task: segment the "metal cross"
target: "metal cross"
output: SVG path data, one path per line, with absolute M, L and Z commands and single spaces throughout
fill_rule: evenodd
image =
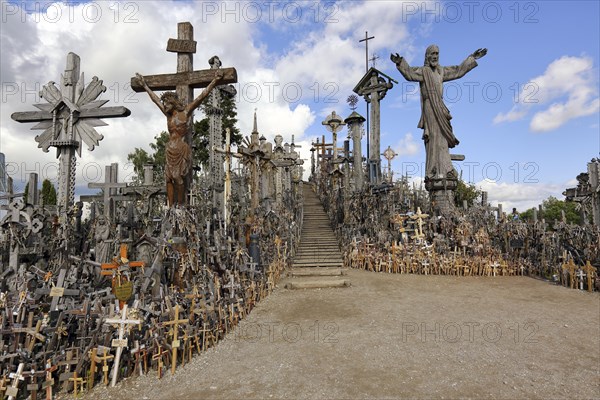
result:
M 365 42 L 366 47 L 365 56 L 365 72 L 368 71 L 368 41 L 375 38 L 374 37 L 374 36 L 369 37 L 368 35 L 368 31 L 366 31 L 365 34 L 365 38 L 358 41 L 361 42 Z

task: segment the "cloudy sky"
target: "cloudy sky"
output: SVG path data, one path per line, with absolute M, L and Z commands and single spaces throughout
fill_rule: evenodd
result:
M 392 162 L 393 171 L 419 178 L 426 158 L 418 124 L 420 112 L 418 87 L 404 80 L 388 57 L 397 52 L 415 66 L 422 65 L 425 48 L 432 43 L 439 44 L 441 65 L 456 65 L 478 48 L 488 47 L 488 55 L 463 79 L 445 84 L 445 100 L 453 116 L 454 131 L 461 143 L 454 151 L 467 157 L 456 165 L 463 178 L 488 191 L 490 202 L 525 210 L 551 195 L 562 198 L 561 193 L 600 151 L 599 101 L 599 3 L 594 1 L 486 2 L 362 1 L 330 2 L 263 2 L 109 1 L 56 3 L 48 2 L 1 1 L 1 72 L 2 94 L 0 117 L 0 151 L 6 154 L 7 170 L 14 178 L 16 188 L 24 186 L 29 171 L 51 178 L 56 176 L 55 152 L 42 153 L 33 138 L 42 131 L 30 131 L 32 124 L 18 124 L 9 117 L 15 111 L 33 111 L 39 89 L 49 81 L 59 82 L 68 51 L 79 54 L 86 82 L 97 75 L 108 89 L 100 98 L 110 100 L 106 106 L 123 105 L 133 111 L 129 118 L 104 120 L 110 125 L 96 129 L 105 137 L 93 152 L 85 150 L 78 166 L 78 193 L 89 192 L 86 184 L 103 180 L 104 165 L 120 162 L 120 180 L 127 180 L 132 171 L 125 158 L 136 147 L 148 148 L 155 135 L 167 127 L 164 118 L 145 94 L 134 94 L 127 85 L 136 72 L 151 74 L 176 72 L 176 55 L 165 51 L 167 40 L 177 36 L 177 22 L 192 22 L 198 47 L 194 60 L 194 69 L 208 68 L 207 60 L 214 55 L 238 70 L 238 104 L 239 129 L 248 136 L 252 127 L 252 114 L 257 108 L 259 131 L 269 139 L 280 133 L 288 143 L 293 134 L 308 165 L 310 143 L 327 132 L 320 123 L 333 111 L 345 117 L 352 112 L 345 101 L 365 72 L 365 45 L 358 41 L 369 32 L 369 59 L 376 55 L 375 67 L 398 80 L 381 104 L 381 151 L 389 145 L 400 155 Z M 365 103 L 361 100 L 356 111 L 365 115 Z

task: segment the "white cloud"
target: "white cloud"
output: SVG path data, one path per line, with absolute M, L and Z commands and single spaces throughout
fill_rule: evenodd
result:
M 282 78 L 282 82 L 296 82 L 307 89 L 305 94 L 324 102 L 335 99 L 343 104 L 346 98 L 364 73 L 364 64 L 356 61 L 365 59 L 365 45 L 359 41 L 367 30 L 375 39 L 369 41 L 369 57 L 376 52 L 380 58 L 376 67 L 383 70 L 393 69 L 393 65 L 389 60 L 388 48 L 401 52 L 409 52 L 413 48 L 406 23 L 401 23 L 408 18 L 403 15 L 403 8 L 399 2 L 373 1 L 365 2 L 340 2 L 338 12 L 334 15 L 338 22 L 325 24 L 322 30 L 309 32 L 304 38 L 291 44 L 291 50 L 275 63 L 275 68 Z
M 395 152 L 400 156 L 408 156 L 415 155 L 419 153 L 421 148 L 421 144 L 415 141 L 412 133 L 408 132 L 394 147 Z
M 573 119 L 594 114 L 600 112 L 600 101 L 598 97 L 597 78 L 597 71 L 590 57 L 563 56 L 549 64 L 544 74 L 532 79 L 521 87 L 518 98 L 518 102 L 509 112 L 497 114 L 493 121 L 495 123 L 510 122 L 525 118 L 531 110 L 536 110 L 530 122 L 530 129 L 535 132 L 544 132 L 556 129 Z
M 31 131 L 32 124 L 18 124 L 9 117 L 15 111 L 34 111 L 32 104 L 45 101 L 38 98 L 36 92 L 49 81 L 60 83 L 60 76 L 65 67 L 66 54 L 71 51 L 81 56 L 81 69 L 84 73 L 86 83 L 97 75 L 108 89 L 100 98 L 111 100 L 105 107 L 123 105 L 131 110 L 131 116 L 123 119 L 105 119 L 109 126 L 96 128 L 105 137 L 92 153 L 84 149 L 77 167 L 77 188 L 86 188 L 88 181 L 103 181 L 104 166 L 117 161 L 120 165 L 120 180 L 125 179 L 130 172 L 127 168 L 127 154 L 137 147 L 149 150 L 149 144 L 157 134 L 166 129 L 166 120 L 144 93 L 132 93 L 127 86 L 135 72 L 146 74 L 175 72 L 177 63 L 176 55 L 165 51 L 167 40 L 177 36 L 177 21 L 190 21 L 195 28 L 195 39 L 198 43 L 194 61 L 194 69 L 208 68 L 207 59 L 218 54 L 225 67 L 235 66 L 238 72 L 238 90 L 245 85 L 259 83 L 263 92 L 253 101 L 248 101 L 241 93 L 238 104 L 238 125 L 245 136 L 251 132 L 254 107 L 258 108 L 259 130 L 271 141 L 276 134 L 282 134 L 287 142 L 293 133 L 298 143 L 315 119 L 314 111 L 300 101 L 287 101 L 294 95 L 292 87 L 286 92 L 275 90 L 275 97 L 269 98 L 267 82 L 285 82 L 276 70 L 268 67 L 269 56 L 264 46 L 254 43 L 261 24 L 247 23 L 242 17 L 237 24 L 232 17 L 225 24 L 221 16 L 206 18 L 203 2 L 175 3 L 164 1 L 151 2 L 93 2 L 93 7 L 100 7 L 100 16 L 95 21 L 83 17 L 87 5 L 52 4 L 48 8 L 54 15 L 23 13 L 18 9 L 9 15 L 3 15 L 1 71 L 3 103 L 0 112 L 0 151 L 4 152 L 12 170 L 12 175 L 20 181 L 26 181 L 28 172 L 37 172 L 44 177 L 56 178 L 55 150 L 43 154 L 33 139 L 41 131 Z M 308 148 L 301 151 L 305 157 L 309 155 Z M 3 11 L 8 3 L 2 2 Z M 203 118 L 198 112 L 195 118 Z
M 562 199 L 562 193 L 567 185 L 545 184 L 540 183 L 534 184 L 517 183 L 495 182 L 487 180 L 482 180 L 474 185 L 488 193 L 488 201 L 494 206 L 501 202 L 505 211 L 510 211 L 514 207 L 521 212 L 533 207 L 537 207 L 541 203 L 550 196 Z

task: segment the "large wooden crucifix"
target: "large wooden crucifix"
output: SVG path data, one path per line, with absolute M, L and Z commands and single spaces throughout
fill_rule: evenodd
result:
M 100 94 L 106 91 L 103 81 L 94 76 L 89 84 L 84 88 L 83 72 L 80 75 L 80 58 L 77 54 L 70 52 L 67 57 L 67 66 L 61 78 L 60 90 L 51 81 L 44 86 L 40 94 L 48 103 L 33 105 L 41 111 L 17 112 L 12 114 L 11 118 L 18 122 L 38 122 L 31 130 L 45 130 L 42 134 L 35 137 L 38 145 L 44 152 L 48 152 L 50 146 L 56 147 L 59 161 L 58 204 L 65 211 L 74 205 L 74 199 L 76 152 L 80 157 L 82 140 L 91 152 L 104 137 L 96 132 L 95 127 L 108 125 L 100 119 L 130 116 L 130 110 L 124 107 L 102 107 L 109 100 L 96 100 Z
M 192 164 L 191 138 L 193 130 L 193 112 L 208 95 L 217 84 L 237 83 L 237 73 L 235 68 L 226 68 L 212 69 L 193 71 L 193 55 L 196 51 L 196 43 L 193 39 L 193 26 L 188 22 L 178 23 L 178 39 L 169 39 L 166 50 L 177 53 L 177 73 L 142 76 L 138 74 L 131 79 L 131 86 L 134 91 L 139 92 L 146 91 L 154 102 L 167 118 L 168 129 L 170 136 L 166 151 L 166 163 L 165 174 L 167 189 L 168 205 L 187 204 L 187 196 L 191 180 Z M 196 88 L 206 88 L 195 100 L 192 91 Z M 176 93 L 170 92 L 164 93 L 160 98 L 152 91 L 166 91 L 176 89 Z

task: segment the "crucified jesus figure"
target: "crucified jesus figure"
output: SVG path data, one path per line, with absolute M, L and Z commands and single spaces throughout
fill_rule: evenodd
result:
M 215 77 L 199 96 L 187 105 L 182 104 L 175 92 L 164 92 L 160 98 L 149 88 L 143 76 L 138 73 L 136 75 L 145 90 L 153 101 L 167 118 L 167 124 L 169 135 L 169 140 L 166 146 L 165 178 L 167 187 L 168 206 L 185 205 L 188 182 L 188 175 L 192 165 L 192 151 L 190 146 L 186 141 L 186 136 L 191 135 L 190 124 L 194 111 L 210 93 L 223 77 L 223 71 L 217 71 Z

